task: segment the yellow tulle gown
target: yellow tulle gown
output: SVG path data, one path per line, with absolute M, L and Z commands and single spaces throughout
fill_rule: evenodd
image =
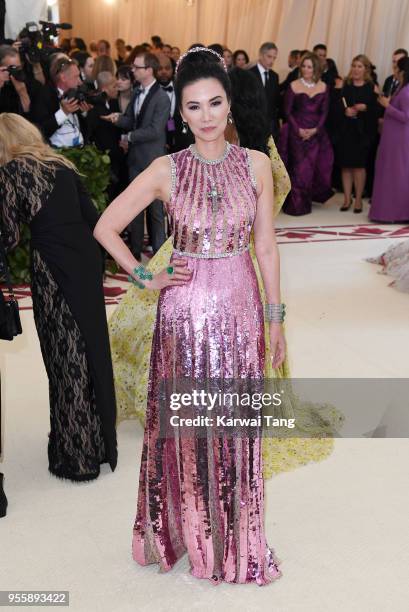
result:
M 137 418 L 143 426 L 145 417 L 151 348 L 159 291 L 141 290 L 132 285 L 109 320 L 109 326 L 117 403 L 118 423 L 125 420 Z M 268 478 L 277 473 L 292 470 L 311 461 L 319 461 L 325 458 L 331 453 L 333 446 L 333 435 L 342 424 L 342 416 L 333 406 L 307 403 L 296 397 L 291 388 L 288 360 L 288 347 L 286 359 L 280 368 L 273 370 L 271 366 L 268 332 L 266 325 L 266 378 L 280 380 L 280 390 L 286 382 L 286 402 L 280 410 L 280 416 L 296 419 L 296 429 L 280 433 L 280 438 L 263 438 L 263 459 L 264 477 Z M 290 189 L 290 181 L 284 165 L 278 153 L 272 138 L 268 142 L 274 182 L 274 217 L 278 214 Z M 150 261 L 146 268 L 156 274 L 168 265 L 173 249 L 171 236 Z M 254 249 L 253 243 L 250 250 L 257 275 L 262 302 L 265 302 L 265 292 Z

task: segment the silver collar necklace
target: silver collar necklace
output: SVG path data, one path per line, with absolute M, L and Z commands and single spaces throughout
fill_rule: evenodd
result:
M 202 163 L 213 165 L 223 162 L 227 157 L 230 151 L 231 147 L 231 143 L 225 142 L 225 149 L 223 154 L 220 158 L 212 160 L 211 159 L 207 159 L 201 156 L 196 149 L 194 144 L 190 145 L 189 149 L 194 158 L 195 158 Z

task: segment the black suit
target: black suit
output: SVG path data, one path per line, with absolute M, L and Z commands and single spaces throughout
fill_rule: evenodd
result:
M 166 128 L 166 145 L 169 153 L 175 153 L 188 147 L 189 145 L 194 143 L 194 138 L 189 129 L 185 135 L 182 131 L 183 125 L 181 114 L 176 104 L 173 115 L 171 115 L 171 108 L 169 112 L 169 119 Z M 166 86 L 161 85 L 163 90 L 169 95 L 166 91 Z M 172 81 L 167 87 L 173 87 Z
M 300 77 L 299 68 L 297 65 L 296 67 L 291 70 L 288 74 L 286 78 L 280 85 L 280 93 L 283 95 L 287 89 L 291 82 L 295 81 L 296 80 Z
M 334 88 L 336 79 L 339 77 L 339 74 L 334 60 L 330 58 L 327 58 L 327 69 L 322 73 L 321 78 L 322 81 L 327 84 L 330 89 Z
M 383 88 L 383 93 L 388 97 L 390 97 L 396 92 L 400 85 L 400 82 L 392 75 L 391 75 L 386 78 Z
M 6 82 L 0 90 L 0 113 L 5 112 L 18 114 L 29 121 L 33 121 L 33 111 L 36 99 L 43 86 L 33 78 L 26 75 L 25 85 L 26 84 L 27 93 L 30 99 L 30 107 L 27 113 L 25 112 L 22 107 L 20 98 L 11 81 Z
M 103 152 L 108 151 L 111 163 L 111 177 L 110 184 L 108 188 L 108 194 L 110 201 L 112 200 L 128 186 L 128 178 L 125 154 L 119 145 L 121 134 L 124 132 L 114 124 L 100 118 L 114 112 L 119 112 L 119 105 L 117 99 L 111 99 L 105 104 L 97 104 L 88 112 L 87 119 L 87 130 L 90 143 L 94 143 L 99 150 Z
M 57 89 L 50 84 L 42 86 L 35 100 L 34 107 L 32 113 L 32 119 L 34 123 L 36 123 L 42 132 L 45 138 L 49 140 L 51 137 L 60 127 L 55 117 L 55 113 L 60 109 L 60 101 Z M 85 121 L 80 113 L 77 113 L 81 132 L 84 138 L 84 143 L 86 140 L 86 125 Z
M 119 118 L 117 125 L 124 130 L 130 132 L 130 145 L 128 153 L 129 179 L 132 180 L 148 167 L 152 161 L 166 153 L 166 125 L 169 115 L 170 102 L 167 93 L 163 91 L 157 81 L 150 88 L 136 117 L 135 112 L 135 106 L 141 91 L 136 89 L 124 114 Z M 155 200 L 146 208 L 147 218 L 147 225 L 154 253 L 155 254 L 166 240 L 163 207 L 162 201 Z M 132 251 L 136 258 L 140 259 L 143 246 L 145 212 L 143 211 L 130 223 Z
M 399 87 L 400 83 L 393 75 L 389 75 L 386 79 L 384 83 L 382 91 L 385 96 L 390 97 L 395 94 Z M 385 108 L 378 104 L 378 117 L 383 119 L 385 112 Z M 378 139 L 377 146 L 379 143 L 379 137 Z
M 259 70 L 258 65 L 256 65 L 250 69 L 258 78 L 262 84 L 265 94 L 267 106 L 267 116 L 268 122 L 271 127 L 271 130 L 274 140 L 277 140 L 279 132 L 279 124 L 278 120 L 279 116 L 280 98 L 280 90 L 278 74 L 272 70 L 268 70 L 268 78 L 266 84 L 264 85 L 262 77 Z

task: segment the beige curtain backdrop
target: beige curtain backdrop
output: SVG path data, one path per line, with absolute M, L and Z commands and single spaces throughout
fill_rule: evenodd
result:
M 185 49 L 195 41 L 207 44 L 218 42 L 225 44 L 233 50 L 244 47 L 252 58 L 256 60 L 259 43 L 269 40 L 276 42 L 279 52 L 276 68 L 283 76 L 287 71 L 287 54 L 293 48 L 310 48 L 319 41 L 328 45 L 329 55 L 335 59 L 341 72 L 346 74 L 353 56 L 364 51 L 376 65 L 381 80 L 390 72 L 391 54 L 396 47 L 409 47 L 409 0 L 60 0 L 60 20 L 74 23 L 73 35 L 82 36 L 87 42 L 104 37 L 113 43 L 118 36 L 133 45 L 148 40 L 152 34 L 158 34 L 165 41 Z
M 6 0 L 5 36 L 14 39 L 25 25 L 26 22 L 32 21 L 47 20 L 47 0 Z

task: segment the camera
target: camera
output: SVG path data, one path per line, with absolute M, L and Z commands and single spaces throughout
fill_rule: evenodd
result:
M 80 87 L 70 89 L 65 92 L 64 99 L 74 99 L 81 103 L 82 102 L 86 102 L 86 103 L 94 106 L 99 105 L 105 105 L 107 99 L 107 95 L 105 92 L 97 93 L 93 93 L 84 85 L 78 86 Z
M 72 25 L 68 23 L 55 24 L 51 22 L 39 21 L 41 28 L 34 22 L 27 22 L 24 29 L 21 31 L 19 36 L 21 43 L 20 51 L 22 56 L 27 56 L 31 63 L 39 63 L 43 61 L 47 61 L 50 55 L 59 50 L 53 46 L 52 38 L 58 36 L 59 29 L 72 29 Z
M 24 82 L 26 79 L 24 71 L 21 67 L 13 65 L 12 66 L 8 66 L 6 69 L 10 76 L 11 76 L 16 80 L 20 82 Z
M 42 51 L 43 40 L 41 30 L 35 22 L 27 22 L 25 27 L 21 32 L 19 36 L 21 43 L 20 51 L 23 60 L 26 55 L 31 63 L 39 63 L 44 58 L 43 49 Z

